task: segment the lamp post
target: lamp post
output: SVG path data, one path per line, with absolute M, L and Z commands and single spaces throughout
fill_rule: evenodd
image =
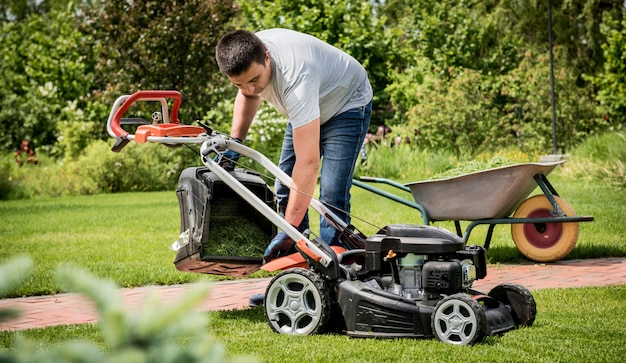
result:
M 557 147 L 556 124 L 556 107 L 555 92 L 554 69 L 553 50 L 552 27 L 552 21 L 551 0 L 548 0 L 548 26 L 549 48 L 550 72 L 551 101 L 552 115 L 552 127 L 553 149 L 553 155 L 557 155 Z

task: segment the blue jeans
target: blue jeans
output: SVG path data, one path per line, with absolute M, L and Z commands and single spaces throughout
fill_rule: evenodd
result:
M 355 164 L 370 124 L 372 101 L 366 106 L 352 109 L 335 116 L 321 126 L 320 139 L 321 168 L 320 177 L 320 201 L 345 222 L 350 224 L 350 192 Z M 279 168 L 291 176 L 296 159 L 293 144 L 293 131 L 290 123 L 287 123 L 279 164 Z M 320 223 L 320 236 L 327 244 L 336 245 L 340 244 L 338 238 L 340 232 L 329 223 L 321 216 Z M 288 201 L 289 189 L 276 180 L 275 189 L 280 213 L 283 217 Z M 308 213 L 298 228 L 302 232 L 309 228 Z

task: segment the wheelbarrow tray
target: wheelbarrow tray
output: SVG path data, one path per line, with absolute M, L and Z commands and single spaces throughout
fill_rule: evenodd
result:
M 469 221 L 483 219 L 503 218 L 511 215 L 522 201 L 526 199 L 537 186 L 534 176 L 540 174 L 546 176 L 557 166 L 565 162 L 565 160 L 554 162 L 522 163 L 479 171 L 443 179 L 422 181 L 405 184 L 410 190 L 416 202 L 424 207 L 430 220 L 436 221 L 455 220 L 465 220 Z

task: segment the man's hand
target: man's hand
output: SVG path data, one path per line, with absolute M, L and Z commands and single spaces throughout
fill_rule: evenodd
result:
M 294 242 L 285 232 L 281 231 L 276 234 L 276 235 L 271 241 L 264 253 L 263 262 L 265 263 L 269 262 L 273 259 L 279 257 L 284 256 L 290 253 L 294 244 Z
M 218 155 L 213 160 L 226 170 L 230 171 L 234 170 L 235 166 L 239 159 L 240 154 L 232 150 L 228 149 Z M 230 141 L 235 142 L 242 144 L 241 140 L 237 138 L 231 138 Z

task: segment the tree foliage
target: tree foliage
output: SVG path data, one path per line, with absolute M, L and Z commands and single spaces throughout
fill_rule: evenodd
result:
M 17 339 L 10 350 L 0 350 L 0 361 L 20 363 L 35 362 L 58 363 L 107 362 L 196 362 L 200 363 L 221 362 L 257 362 L 253 357 L 238 356 L 234 357 L 227 356 L 225 347 L 206 331 L 208 321 L 206 313 L 198 311 L 197 306 L 207 297 L 209 290 L 208 286 L 199 284 L 193 287 L 187 294 L 170 306 L 166 306 L 156 292 L 149 293 L 138 312 L 127 310 L 117 286 L 110 281 L 97 278 L 88 272 L 80 269 L 65 266 L 57 268 L 56 273 L 57 279 L 64 288 L 83 294 L 93 302 L 99 314 L 98 326 L 106 346 L 102 348 L 96 343 L 86 340 L 67 341 L 42 350 L 41 343 L 23 338 Z M 4 296 L 6 288 L 11 288 L 22 282 L 24 276 L 30 272 L 33 264 L 29 257 L 16 257 L 0 265 L 3 280 L 0 284 L 0 297 Z M 0 314 L 0 322 L 16 316 L 20 313 L 14 309 L 1 309 Z
M 0 47 L 1 61 L 0 69 L 3 76 L 0 80 L 0 150 L 15 150 L 23 139 L 28 139 L 36 147 L 55 144 L 58 134 L 56 128 L 69 101 L 75 102 L 80 109 L 88 109 L 88 102 L 86 98 L 93 84 L 93 52 L 83 46 L 84 38 L 76 29 L 68 11 L 54 12 L 43 15 L 32 15 L 21 21 L 9 22 L 2 25 L 2 43 Z
M 623 0 L 551 0 L 553 44 L 564 49 L 563 56 L 569 61 L 569 65 L 575 68 L 578 74 L 593 74 L 601 68 L 603 61 L 603 57 L 601 47 L 605 40 L 604 36 L 600 33 L 600 28 L 607 14 L 623 16 L 624 4 Z M 510 0 L 490 0 L 491 5 L 499 18 L 500 27 L 518 36 L 522 39 L 521 45 L 527 49 L 536 49 L 542 53 L 547 52 L 549 47 L 548 28 L 548 0 L 528 0 L 524 1 Z
M 409 9 L 404 14 L 392 13 L 404 26 L 403 47 L 412 49 L 413 53 L 408 52 L 407 68 L 396 69 L 392 76 L 394 80 L 387 89 L 395 109 L 399 111 L 396 115 L 396 123 L 409 125 L 421 132 L 416 138 L 424 145 L 473 154 L 482 147 L 496 148 L 514 145 L 535 151 L 548 151 L 551 140 L 551 108 L 548 27 L 548 10 L 546 4 L 534 1 L 442 2 L 429 1 L 407 2 L 396 0 L 386 6 L 402 4 Z M 557 139 L 561 153 L 569 150 L 588 135 L 608 126 L 598 120 L 592 87 L 581 77 L 585 71 L 593 72 L 603 60 L 597 49 L 602 40 L 594 30 L 602 23 L 605 11 L 620 12 L 620 4 L 614 1 L 554 1 L 555 60 L 557 123 Z
M 386 118 L 391 117 L 392 110 L 384 106 L 389 104 L 389 98 L 385 90 L 390 81 L 388 76 L 390 68 L 395 67 L 395 63 L 402 62 L 401 53 L 395 46 L 390 32 L 394 30 L 386 26 L 386 17 L 373 2 L 366 2 L 358 0 L 277 0 L 273 1 L 263 0 L 253 0 L 240 3 L 244 17 L 252 32 L 270 28 L 286 28 L 310 34 L 345 51 L 359 61 L 366 68 L 374 90 L 374 101 L 377 106 L 373 113 L 373 123 L 384 123 Z
M 419 141 L 411 144 L 471 154 L 486 148 L 515 147 L 542 153 L 551 149 L 551 108 L 547 1 L 531 0 L 384 0 L 270 0 L 194 0 L 161 2 L 149 0 L 81 0 L 75 8 L 71 1 L 0 0 L 0 24 L 2 28 L 0 96 L 0 151 L 14 151 L 24 138 L 41 151 L 42 146 L 71 162 L 80 160 L 94 139 L 105 138 L 105 120 L 114 98 L 143 89 L 177 89 L 184 95 L 180 115 L 183 123 L 205 118 L 225 132 L 230 122 L 235 89 L 219 71 L 214 58 L 214 46 L 224 33 L 236 27 L 255 31 L 273 27 L 284 27 L 312 34 L 354 56 L 366 67 L 375 92 L 372 129 L 385 123 Z M 620 0 L 551 0 L 555 63 L 557 134 L 559 151 L 566 152 L 593 132 L 623 128 L 626 111 L 625 44 L 624 2 Z M 260 119 L 273 120 L 273 114 L 263 112 Z M 258 122 L 257 127 L 275 127 L 274 123 Z
M 68 4 L 72 3 L 72 0 L 0 0 L 0 22 L 22 21 L 26 20 L 29 16 L 36 15 L 45 15 L 50 13 L 53 11 L 61 11 L 67 8 Z
M 191 122 L 202 117 L 208 108 L 224 96 L 225 78 L 219 74 L 213 51 L 218 40 L 229 27 L 238 10 L 233 0 L 152 1 L 148 0 L 131 1 L 114 0 L 110 1 L 100 1 L 94 5 L 82 8 L 83 31 L 93 37 L 100 56 L 96 69 L 96 81 L 100 89 L 105 90 L 109 101 L 122 94 L 129 94 L 141 89 L 175 89 L 183 94 L 183 102 L 180 112 L 181 120 Z
M 604 112 L 618 123 L 622 124 L 626 123 L 626 18 L 622 18 L 620 22 L 616 19 L 610 18 L 604 23 L 603 32 L 607 38 L 606 43 L 603 43 L 602 47 L 605 60 L 602 70 L 598 76 L 591 79 L 599 87 L 598 98 L 602 106 Z

